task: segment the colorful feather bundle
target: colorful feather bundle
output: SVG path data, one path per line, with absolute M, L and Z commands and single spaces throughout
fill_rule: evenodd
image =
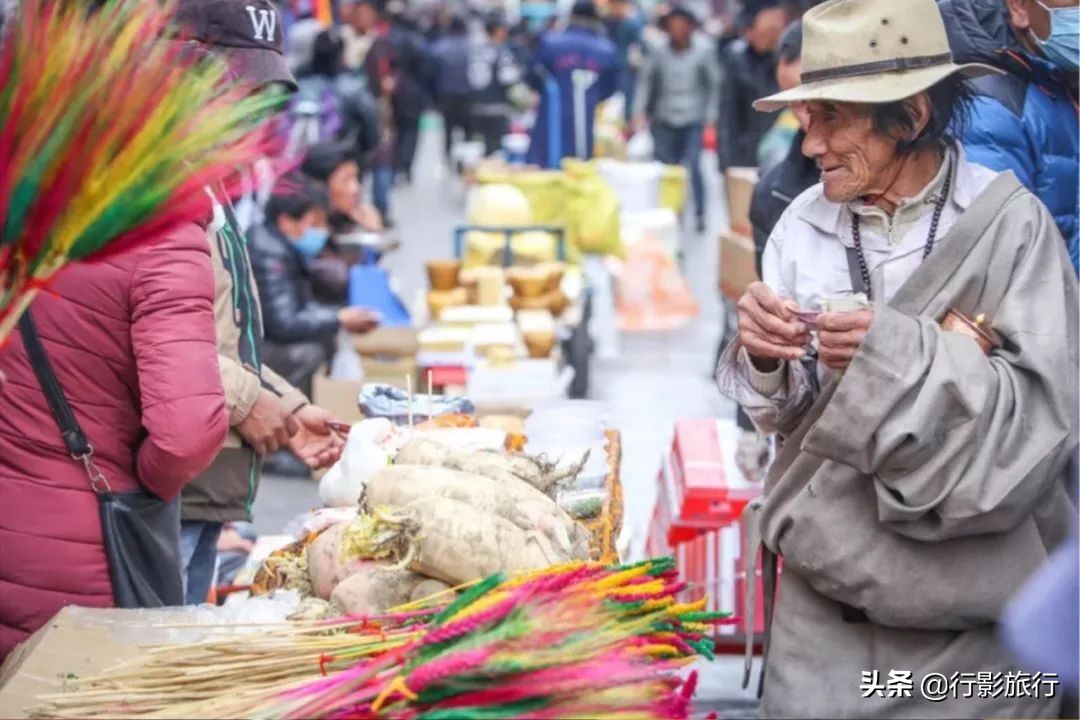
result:
M 226 69 L 220 62 L 195 59 L 182 43 L 163 38 L 170 30 L 171 5 L 141 0 L 111 0 L 90 16 L 84 3 L 55 0 L 22 0 L 0 47 L 0 343 L 33 297 L 66 262 L 97 258 L 165 233 L 182 223 L 205 218 L 210 208 L 204 187 L 230 182 L 236 169 L 252 163 L 265 152 L 268 137 L 259 123 L 274 98 L 254 96 L 249 88 L 224 81 Z
M 607 567 L 596 563 L 574 563 L 511 579 L 494 576 L 467 589 L 450 605 L 410 605 L 378 618 L 337 619 L 290 632 L 304 639 L 291 654 L 271 652 L 283 648 L 283 634 L 249 647 L 250 640 L 167 649 L 149 664 L 77 682 L 84 689 L 51 698 L 51 706 L 37 711 L 58 716 L 105 717 L 397 718 L 408 720 L 438 720 L 518 717 L 541 718 L 686 718 L 694 688 L 693 675 L 685 683 L 678 672 L 699 655 L 712 658 L 714 625 L 732 620 L 702 610 L 705 601 L 681 605 L 676 597 L 683 589 L 671 559 L 659 559 L 628 566 Z M 240 662 L 249 670 L 239 686 L 221 678 Z M 198 683 L 181 682 L 187 666 L 206 672 Z M 162 687 L 166 669 L 172 671 L 177 687 Z M 306 667 L 307 677 L 295 679 Z

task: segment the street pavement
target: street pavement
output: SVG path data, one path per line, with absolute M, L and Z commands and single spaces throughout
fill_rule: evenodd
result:
M 727 225 L 714 156 L 704 157 L 710 206 L 710 231 L 700 236 L 687 229 L 683 238 L 684 268 L 701 310 L 695 322 L 674 332 L 622 335 L 617 358 L 593 362 L 591 396 L 608 404 L 623 438 L 622 478 L 626 500 L 625 520 L 631 557 L 640 557 L 656 493 L 655 482 L 661 455 L 670 445 L 674 420 L 687 417 L 733 418 L 734 405 L 719 396 L 709 376 L 721 324 L 716 288 L 717 254 L 716 232 Z M 425 287 L 424 260 L 451 255 L 452 227 L 464 219 L 465 190 L 457 179 L 449 176 L 441 157 L 442 138 L 437 128 L 423 132 L 412 185 L 395 188 L 391 208 L 402 247 L 383 261 L 407 302 L 411 302 L 418 289 Z M 755 693 L 741 690 L 742 658 L 729 656 L 700 665 L 701 679 L 696 707 L 704 713 L 715 711 L 723 718 L 756 718 Z M 270 476 L 264 479 L 255 506 L 255 525 L 260 533 L 277 533 L 294 515 L 320 505 L 314 482 Z

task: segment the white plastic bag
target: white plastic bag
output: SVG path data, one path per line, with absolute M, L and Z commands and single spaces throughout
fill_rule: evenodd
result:
M 654 153 L 654 142 L 651 134 L 647 131 L 637 131 L 631 136 L 626 145 L 626 154 L 627 160 L 634 161 L 641 161 L 652 160 Z
M 360 357 L 356 350 L 350 333 L 343 328 L 338 331 L 337 347 L 330 370 L 330 377 L 335 379 L 360 381 L 363 377 L 363 369 Z
M 393 455 L 377 442 L 386 422 L 374 421 L 361 422 L 353 426 L 349 434 L 341 459 L 320 480 L 319 491 L 320 497 L 325 507 L 356 507 L 368 480 L 374 472 L 390 464 Z

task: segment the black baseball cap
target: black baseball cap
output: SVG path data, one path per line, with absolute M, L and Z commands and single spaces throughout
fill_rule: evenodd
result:
M 283 53 L 283 23 L 279 12 L 272 0 L 179 0 L 174 21 L 182 37 L 195 40 L 208 46 L 223 57 L 236 77 L 259 86 L 279 82 L 295 92 L 297 85 Z

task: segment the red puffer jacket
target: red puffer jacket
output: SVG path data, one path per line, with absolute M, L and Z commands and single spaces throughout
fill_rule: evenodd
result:
M 75 414 L 95 451 L 97 464 L 116 492 L 132 491 L 139 485 L 164 499 L 176 496 L 183 485 L 208 466 L 224 442 L 228 426 L 218 361 L 213 311 L 214 287 L 206 232 L 193 223 L 154 243 L 98 263 L 68 267 L 53 284 L 58 297 L 41 293 L 31 307 L 46 351 Z M 96 500 L 81 464 L 68 456 L 17 331 L 0 352 L 0 370 L 7 378 L 0 391 L 0 660 L 65 605 L 108 606 L 113 604 Z

